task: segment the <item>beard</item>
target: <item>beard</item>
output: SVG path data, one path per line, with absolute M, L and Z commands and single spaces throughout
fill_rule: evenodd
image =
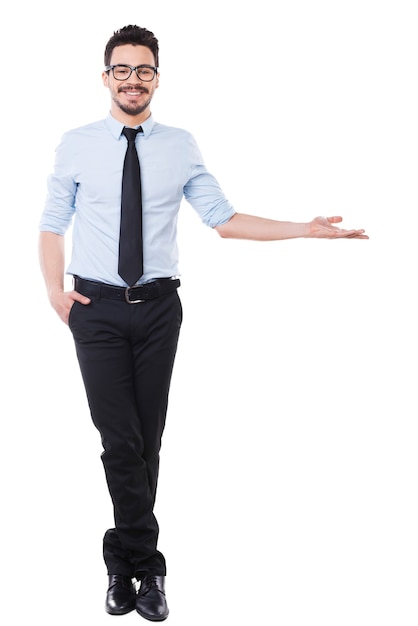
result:
M 133 104 L 135 103 L 129 104 L 124 104 L 119 101 L 117 94 L 112 94 L 112 98 L 115 103 L 119 108 L 120 110 L 129 115 L 136 116 L 140 114 L 146 110 L 149 106 L 151 102 L 152 98 L 153 97 L 149 97 L 143 104 L 139 105 Z M 145 93 L 149 93 L 148 90 L 144 90 Z

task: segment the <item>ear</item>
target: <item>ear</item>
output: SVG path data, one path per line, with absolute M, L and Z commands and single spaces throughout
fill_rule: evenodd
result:
M 156 75 L 156 79 L 155 88 L 158 88 L 159 86 L 159 79 L 160 75 L 158 72 Z
M 102 80 L 105 87 L 109 87 L 109 76 L 108 72 L 103 71 L 102 74 Z

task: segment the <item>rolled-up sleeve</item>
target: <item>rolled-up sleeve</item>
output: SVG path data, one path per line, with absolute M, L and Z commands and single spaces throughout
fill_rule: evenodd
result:
M 57 234 L 64 235 L 71 224 L 75 209 L 75 202 L 77 187 L 72 165 L 74 162 L 72 155 L 71 143 L 67 135 L 64 135 L 61 142 L 56 151 L 55 165 L 53 173 L 48 177 L 47 186 L 47 196 L 43 212 L 42 213 L 39 225 L 39 230 L 53 232 Z
M 206 168 L 200 151 L 192 135 L 188 134 L 188 146 L 191 166 L 188 180 L 183 190 L 185 198 L 199 215 L 203 223 L 212 228 L 228 222 L 235 213 L 234 208 L 225 196 L 217 180 Z
M 197 212 L 200 216 L 204 224 L 212 228 L 225 223 L 233 216 L 235 212 L 232 206 L 223 193 L 216 179 L 208 172 L 204 166 L 196 166 L 194 169 L 194 174 L 190 179 L 184 189 L 184 194 L 185 198 Z

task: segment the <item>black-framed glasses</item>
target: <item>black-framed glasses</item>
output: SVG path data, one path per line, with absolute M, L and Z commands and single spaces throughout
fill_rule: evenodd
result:
M 119 81 L 123 81 L 129 79 L 133 71 L 135 71 L 138 78 L 142 81 L 149 82 L 153 80 L 159 68 L 148 65 L 143 64 L 138 66 L 132 66 L 124 64 L 117 64 L 115 65 L 109 65 L 104 68 L 106 72 L 112 71 L 114 78 Z

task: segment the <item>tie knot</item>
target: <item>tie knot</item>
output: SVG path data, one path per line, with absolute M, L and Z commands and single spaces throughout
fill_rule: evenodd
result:
M 122 131 L 122 134 L 127 138 L 128 142 L 135 141 L 136 135 L 140 132 L 142 132 L 142 127 L 136 128 L 138 129 L 132 128 L 124 127 Z

